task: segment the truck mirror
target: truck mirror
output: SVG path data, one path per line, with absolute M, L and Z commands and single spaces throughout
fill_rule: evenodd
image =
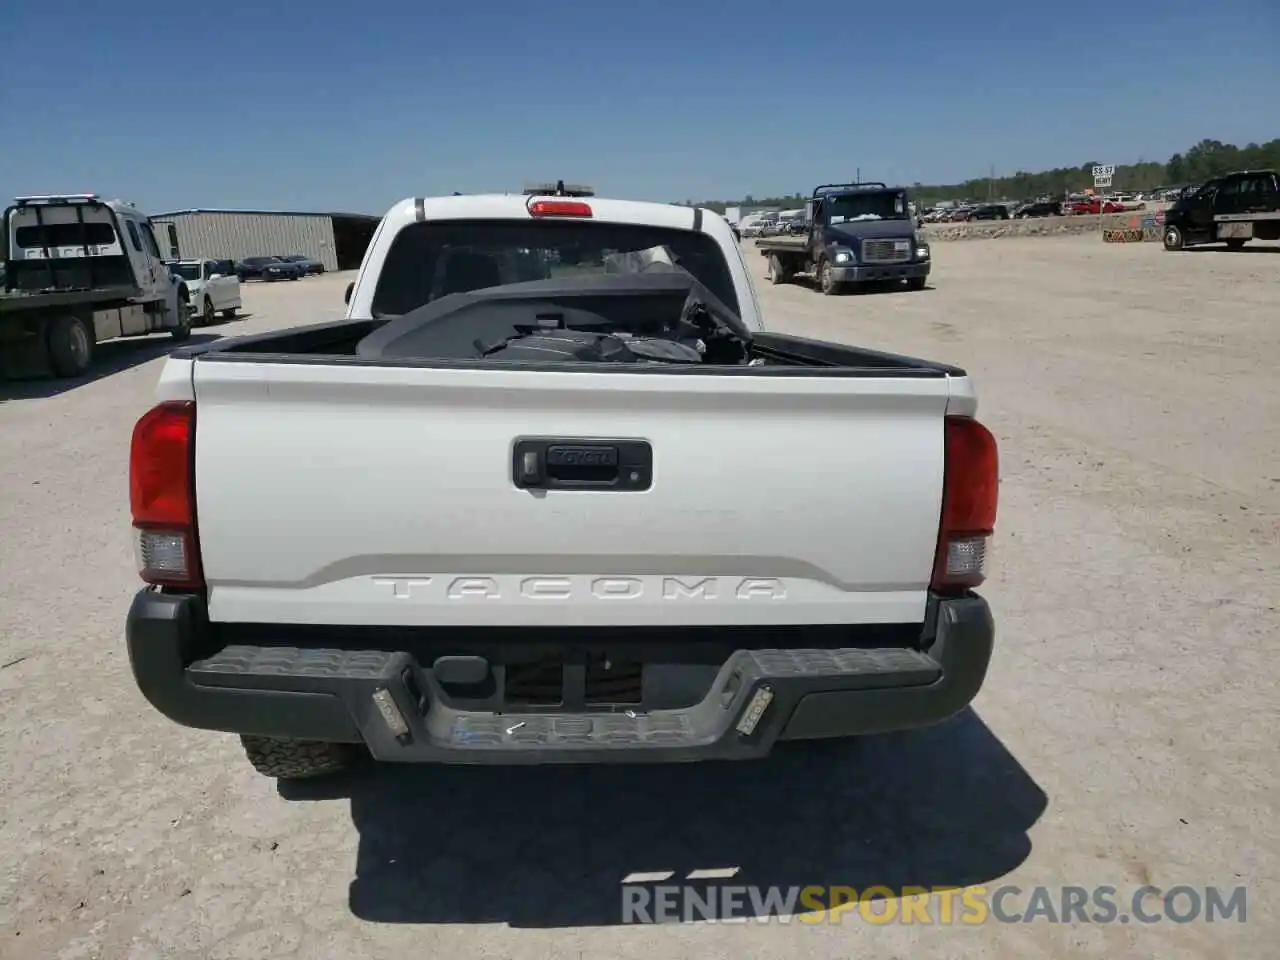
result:
M 349 305 L 354 287 L 354 281 L 351 281 L 346 287 L 344 295 L 344 303 Z

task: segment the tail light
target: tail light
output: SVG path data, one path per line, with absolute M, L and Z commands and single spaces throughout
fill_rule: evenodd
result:
M 997 442 L 989 430 L 976 420 L 966 417 L 946 417 L 944 429 L 945 464 L 941 518 L 931 585 L 935 592 L 955 594 L 978 586 L 985 580 L 985 563 L 989 541 L 994 531 L 998 497 L 998 455 Z
M 193 401 L 163 402 L 142 416 L 134 426 L 130 454 L 130 498 L 139 572 L 142 579 L 150 584 L 187 589 L 200 589 L 203 585 L 196 531 L 193 458 L 196 409 Z
M 577 200 L 543 199 L 532 199 L 527 206 L 531 216 L 584 217 L 589 218 L 593 216 L 592 207 L 588 203 Z

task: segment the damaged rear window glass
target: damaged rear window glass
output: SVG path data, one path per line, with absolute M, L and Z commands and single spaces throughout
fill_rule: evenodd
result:
M 372 304 L 373 315 L 403 314 L 449 294 L 533 280 L 564 279 L 677 267 L 688 271 L 736 314 L 741 309 L 727 264 L 717 242 L 706 233 L 640 225 L 551 221 L 439 221 L 412 224 L 396 235 L 379 277 Z

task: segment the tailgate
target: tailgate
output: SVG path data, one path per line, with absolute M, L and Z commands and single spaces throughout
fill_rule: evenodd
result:
M 940 512 L 947 377 L 781 377 L 435 369 L 198 359 L 193 366 L 198 413 L 195 458 L 200 549 L 215 621 L 355 625 L 579 625 L 886 623 L 923 621 Z M 652 453 L 646 490 L 522 489 L 515 484 L 516 442 L 528 437 L 579 442 L 559 459 L 582 457 L 583 441 L 631 439 Z

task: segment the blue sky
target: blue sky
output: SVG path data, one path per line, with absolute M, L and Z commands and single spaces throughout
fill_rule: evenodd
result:
M 726 198 L 797 191 L 861 171 L 867 180 L 938 182 L 1067 164 L 1165 158 L 1205 136 L 1238 143 L 1280 137 L 1280 4 L 1275 0 L 1116 0 L 1076 0 L 1043 6 L 1009 0 L 916 0 L 907 3 L 647 2 L 366 2 L 153 3 L 134 0 L 27 3 L 0 0 L 0 192 L 96 192 L 131 199 L 150 212 L 197 206 L 381 212 L 402 196 L 520 188 L 528 178 L 588 182 L 602 194 L 661 200 Z

